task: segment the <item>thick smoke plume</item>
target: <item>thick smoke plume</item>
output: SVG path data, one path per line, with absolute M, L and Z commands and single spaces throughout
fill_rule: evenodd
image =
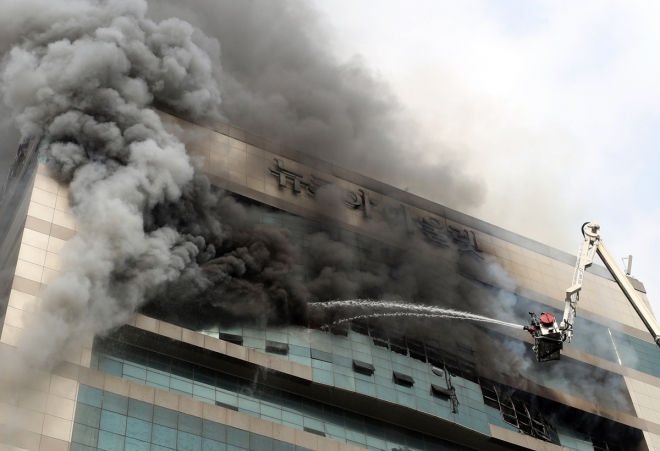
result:
M 149 15 L 158 19 L 181 18 L 198 27 L 214 40 L 196 32 L 195 40 L 211 57 L 223 95 L 222 112 L 232 124 L 332 162 L 368 175 L 460 209 L 483 204 L 487 190 L 482 180 L 467 174 L 466 165 L 447 144 L 429 141 L 418 132 L 409 112 L 399 102 L 388 85 L 359 57 L 342 62 L 332 55 L 330 34 L 309 2 L 298 0 L 264 0 L 248 2 L 197 0 L 185 3 L 159 0 L 149 2 Z M 23 2 L 9 1 L 0 5 L 0 52 L 6 52 L 11 45 L 33 32 L 47 29 L 54 22 L 70 20 L 83 27 L 96 2 L 84 0 L 45 2 L 41 0 L 28 0 Z M 16 141 L 6 125 L 9 113 L 0 109 L 0 137 L 7 136 L 9 142 Z M 430 150 L 444 155 L 443 164 L 428 164 L 422 155 Z M 0 161 L 11 161 L 15 149 L 10 145 L 0 149 Z
M 132 312 L 165 282 L 176 279 L 184 268 L 196 259 L 199 249 L 172 228 L 165 227 L 144 231 L 144 214 L 160 203 L 176 201 L 193 178 L 194 171 L 183 145 L 165 130 L 158 116 L 149 106 L 157 100 L 194 117 L 219 115 L 220 93 L 213 76 L 211 59 L 194 41 L 195 28 L 177 18 L 156 23 L 146 18 L 147 6 L 145 2 L 113 0 L 106 2 L 49 2 L 44 14 L 30 22 L 20 14 L 27 5 L 20 3 L 9 17 L 25 20 L 30 27 L 7 54 L 2 75 L 2 86 L 5 103 L 11 109 L 23 135 L 43 135 L 47 143 L 46 152 L 52 173 L 64 182 L 70 182 L 71 201 L 82 230 L 69 242 L 63 255 L 63 269 L 44 294 L 43 310 L 21 343 L 28 357 L 40 365 L 55 359 L 78 337 L 106 331 L 126 320 Z M 30 13 L 46 5 L 37 1 Z
M 308 309 L 309 303 L 360 297 L 444 305 L 510 321 L 516 320 L 513 297 L 457 275 L 459 267 L 487 283 L 499 279 L 497 266 L 487 261 L 482 271 L 451 249 L 439 257 L 435 251 L 420 255 L 377 244 L 370 245 L 367 267 L 352 251 L 323 232 L 304 235 L 310 246 L 304 255 L 294 244 L 289 231 L 254 220 L 254 209 L 211 187 L 209 181 L 195 169 L 180 141 L 166 129 L 152 107 L 155 101 L 193 119 L 222 119 L 331 161 L 416 190 L 430 187 L 445 192 L 447 202 L 473 205 L 483 201 L 484 186 L 464 176 L 458 165 L 424 168 L 415 163 L 414 129 L 388 88 L 359 60 L 341 64 L 332 57 L 322 30 L 304 1 L 241 2 L 197 0 L 184 11 L 178 3 L 158 2 L 149 19 L 145 0 L 27 0 L 0 4 L 0 50 L 6 53 L 2 65 L 2 95 L 23 135 L 43 135 L 49 168 L 57 179 L 70 184 L 71 204 L 81 228 L 62 253 L 63 269 L 43 294 L 43 307 L 18 345 L 27 364 L 47 369 L 86 336 L 106 333 L 121 325 L 141 306 L 166 315 L 216 318 L 284 324 L 317 321 Z M 399 322 L 399 330 L 436 333 L 437 323 Z M 509 352 L 501 368 L 528 368 L 529 357 Z M 446 326 L 445 342 L 456 335 L 475 336 L 469 326 Z M 500 355 L 493 344 L 476 337 L 473 345 Z M 216 39 L 172 16 L 187 18 Z M 338 204 L 331 194 L 326 201 Z
M 150 4 L 150 13 L 159 18 L 180 17 L 197 26 L 208 36 L 216 37 L 221 45 L 223 112 L 232 124 L 338 165 L 389 183 L 459 209 L 480 205 L 485 200 L 486 188 L 482 180 L 468 175 L 467 163 L 461 161 L 446 144 L 430 141 L 420 134 L 411 115 L 398 100 L 387 83 L 359 55 L 348 61 L 340 61 L 333 55 L 331 34 L 309 1 L 300 0 L 271 0 L 249 1 L 217 0 L 192 0 L 184 4 L 174 0 L 152 0 Z M 443 164 L 429 164 L 423 154 L 431 149 L 443 155 Z
M 2 67 L 2 96 L 23 136 L 44 135 L 48 164 L 54 176 L 70 185 L 71 202 L 81 230 L 63 251 L 63 271 L 44 293 L 44 308 L 22 343 L 30 359 L 41 364 L 53 361 L 78 337 L 105 332 L 123 323 L 140 305 L 167 292 L 169 303 L 219 304 L 237 318 L 260 316 L 270 321 L 304 322 L 307 302 L 326 300 L 333 296 L 368 296 L 382 294 L 378 287 L 395 285 L 402 277 L 390 278 L 388 264 L 367 272 L 358 269 L 355 262 L 335 256 L 336 245 L 322 235 L 315 236 L 310 263 L 319 273 L 305 285 L 291 275 L 299 257 L 284 230 L 251 223 L 233 199 L 212 191 L 205 177 L 196 173 L 181 143 L 165 129 L 151 106 L 156 101 L 194 119 L 221 119 L 223 114 L 240 124 L 278 137 L 314 152 L 330 152 L 327 157 L 372 164 L 395 156 L 399 141 L 393 137 L 399 109 L 384 83 L 378 81 L 362 66 L 342 66 L 332 59 L 319 40 L 311 11 L 301 3 L 263 3 L 262 19 L 267 11 L 281 11 L 282 28 L 272 24 L 257 41 L 246 41 L 260 26 L 252 6 L 223 3 L 225 23 L 210 23 L 227 43 L 221 68 L 219 44 L 179 18 L 166 18 L 159 22 L 149 20 L 145 1 L 32 1 L 3 3 L 2 50 L 6 52 Z M 285 28 L 302 30 L 298 36 L 283 34 L 274 41 L 272 33 Z M 241 60 L 245 49 L 260 53 L 254 58 Z M 274 48 L 284 49 L 294 41 L 298 46 L 273 56 Z M 298 82 L 290 83 L 291 73 L 298 73 Z M 405 283 L 394 291 L 401 297 Z M 371 161 L 374 148 L 381 154 Z M 199 4 L 198 13 L 210 5 Z M 228 100 L 221 102 L 220 88 Z M 236 29 L 236 19 L 245 23 Z

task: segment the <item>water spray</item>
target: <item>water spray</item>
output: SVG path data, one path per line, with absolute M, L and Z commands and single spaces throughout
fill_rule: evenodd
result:
M 385 309 L 402 310 L 397 312 L 368 313 L 353 316 L 349 318 L 344 318 L 336 321 L 331 325 L 337 325 L 346 322 L 359 319 L 391 317 L 399 317 L 406 316 L 424 318 L 439 318 L 469 320 L 494 324 L 522 330 L 523 326 L 514 323 L 510 323 L 483 316 L 461 311 L 430 306 L 387 301 L 377 301 L 366 299 L 355 299 L 357 300 L 335 301 L 311 304 L 312 308 L 329 309 L 346 307 L 353 308 Z

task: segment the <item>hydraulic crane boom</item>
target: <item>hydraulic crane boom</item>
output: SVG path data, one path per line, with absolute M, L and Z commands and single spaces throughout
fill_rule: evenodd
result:
M 534 349 L 538 361 L 558 360 L 563 347 L 563 343 L 572 339 L 579 295 L 582 288 L 585 270 L 592 264 L 596 253 L 597 253 L 653 337 L 655 342 L 660 346 L 660 326 L 637 293 L 628 279 L 612 257 L 600 237 L 600 227 L 598 223 L 589 222 L 582 225 L 584 240 L 579 249 L 571 287 L 566 290 L 565 308 L 563 318 L 558 327 L 554 315 L 547 313 L 542 313 L 540 320 L 532 312 L 532 322 L 525 329 L 529 331 L 535 339 Z

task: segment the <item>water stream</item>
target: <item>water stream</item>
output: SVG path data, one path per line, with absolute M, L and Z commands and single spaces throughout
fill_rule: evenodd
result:
M 387 317 L 399 317 L 406 316 L 417 317 L 454 319 L 469 320 L 494 324 L 518 329 L 522 329 L 521 325 L 507 322 L 471 313 L 456 310 L 424 305 L 399 302 L 383 301 L 378 301 L 367 299 L 354 299 L 356 300 L 334 301 L 311 304 L 311 307 L 326 310 L 345 308 L 367 309 L 372 310 L 370 312 L 340 319 L 334 322 L 333 325 L 339 324 L 353 320 L 361 319 Z M 396 312 L 372 312 L 375 310 L 400 310 Z

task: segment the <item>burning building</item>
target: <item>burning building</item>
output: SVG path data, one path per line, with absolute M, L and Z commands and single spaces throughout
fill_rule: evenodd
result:
M 571 281 L 575 257 L 389 185 L 425 187 L 435 182 L 455 205 L 475 206 L 485 190 L 450 164 L 414 166 L 400 151 L 408 136 L 394 96 L 358 61 L 338 64 L 322 46 L 302 2 L 273 2 L 255 7 L 252 2 L 200 2 L 207 30 L 226 32 L 215 41 L 182 19 L 188 12 L 154 4 L 163 21 L 150 19 L 147 1 L 31 0 L 4 4 L 0 93 L 24 139 L 0 196 L 0 450 L 58 451 L 417 450 L 660 450 L 660 355 L 648 332 L 606 270 L 595 265 L 585 276 L 573 342 L 563 346 L 562 355 L 546 350 L 551 361 L 539 363 L 531 344 L 551 337 Z M 535 338 L 522 329 L 530 312 L 543 313 Z M 631 281 L 647 304 L 642 283 Z M 277 142 L 260 137 L 279 135 Z
M 0 394 L 1 449 L 40 451 L 127 450 L 255 450 L 518 450 L 631 451 L 660 449 L 660 351 L 608 272 L 596 265 L 586 274 L 573 343 L 565 344 L 561 360 L 538 363 L 531 349 L 533 340 L 522 328 L 530 311 L 560 314 L 571 279 L 575 257 L 467 215 L 219 121 L 190 122 L 163 104 L 158 115 L 166 130 L 183 142 L 198 174 L 178 198 L 160 200 L 143 213 L 145 234 L 169 227 L 181 235 L 169 247 L 194 244 L 194 264 L 182 264 L 177 277 L 164 279 L 133 309 L 129 291 L 119 291 L 118 299 L 129 304 L 124 310 L 108 308 L 102 315 L 120 318 L 123 324 L 83 329 L 74 346 L 68 346 L 47 371 L 32 371 L 22 384 L 5 367 Z M 49 154 L 38 161 L 39 138 L 23 143 L 2 193 L 2 263 L 0 352 L 5 363 L 20 357 L 24 330 L 37 323 L 42 295 L 70 258 L 61 254 L 66 242 L 85 232 L 71 209 L 69 186 L 53 175 Z M 112 280 L 121 282 L 150 271 L 137 261 L 112 271 Z M 445 317 L 447 307 L 484 316 L 484 322 Z M 52 321 L 39 337 L 55 336 L 60 323 Z M 633 279 L 634 286 L 648 305 L 643 284 Z M 520 323 L 519 330 L 503 326 L 501 322 Z

